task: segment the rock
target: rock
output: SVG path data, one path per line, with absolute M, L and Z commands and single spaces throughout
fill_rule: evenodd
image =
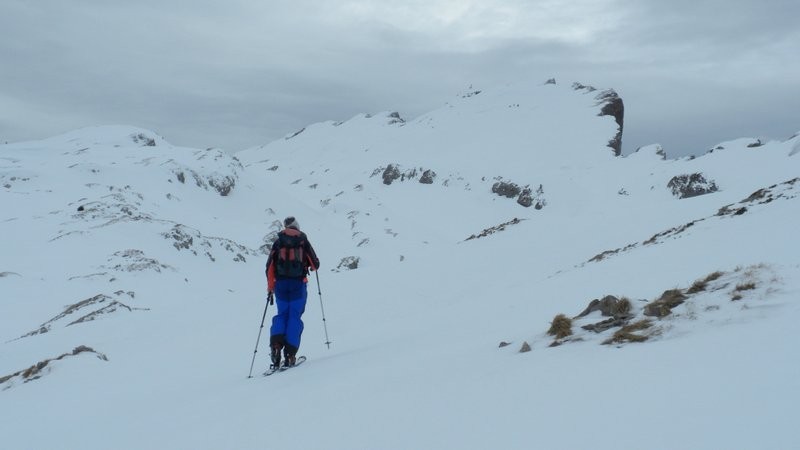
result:
M 493 184 L 491 191 L 495 194 L 509 198 L 513 198 L 519 195 L 523 191 L 517 184 L 503 181 L 500 181 Z
M 533 202 L 532 192 L 531 189 L 527 187 L 521 191 L 517 200 L 517 203 L 525 207 L 529 207 L 532 206 Z M 541 205 L 537 202 L 537 209 L 541 209 Z
M 152 147 L 156 145 L 155 139 L 146 135 L 143 133 L 139 133 L 137 134 L 131 135 L 131 138 L 134 143 L 140 144 L 143 146 L 148 146 Z
M 614 138 L 608 142 L 608 146 L 614 150 L 615 156 L 620 156 L 621 152 L 621 145 L 624 121 L 624 105 L 622 100 L 612 88 L 601 92 L 596 98 L 598 105 L 602 104 L 601 112 L 597 115 L 603 116 L 608 115 L 614 117 L 618 126 L 618 130 Z
M 285 140 L 288 140 L 293 138 L 297 136 L 305 131 L 305 127 L 297 131 L 286 137 L 285 136 Z
M 423 184 L 433 184 L 436 174 L 435 172 L 429 169 L 428 169 L 423 172 L 421 177 L 420 178 L 419 182 Z
M 492 227 L 485 229 L 479 234 L 473 234 L 464 241 L 486 237 L 497 232 L 504 231 L 508 225 L 514 225 L 519 223 L 523 220 L 515 217 L 514 219 Z
M 382 176 L 384 184 L 389 185 L 393 182 L 401 177 L 400 169 L 394 164 L 389 164 L 383 172 Z
M 627 316 L 631 309 L 630 301 L 626 298 L 620 299 L 612 295 L 607 295 L 600 300 L 596 299 L 592 300 L 585 310 L 575 317 L 577 319 L 596 311 L 600 311 L 602 316 L 621 317 Z
M 235 186 L 236 183 L 234 178 L 230 176 L 226 176 L 221 178 L 209 178 L 208 182 L 210 186 L 217 190 L 218 193 L 222 196 L 227 196 Z
M 398 124 L 396 123 L 404 124 L 405 120 L 401 118 L 398 112 L 393 112 L 388 115 L 389 120 L 388 123 L 389 125 Z
M 660 298 L 646 305 L 643 312 L 644 315 L 648 316 L 661 318 L 670 314 L 672 309 L 681 304 L 688 298 L 680 289 L 672 289 L 664 292 Z
M 618 317 L 613 317 L 593 324 L 585 325 L 581 327 L 582 329 L 595 332 L 600 333 L 609 329 L 618 327 L 622 327 L 628 324 L 633 317 L 631 314 L 626 316 Z
M 337 273 L 340 269 L 353 270 L 358 268 L 360 260 L 360 258 L 356 256 L 349 256 L 341 259 L 340 263 L 337 266 L 335 270 Z
M 755 140 L 757 141 L 751 143 L 746 146 L 748 148 L 754 148 L 761 147 L 763 144 L 761 140 L 759 139 Z
M 686 174 L 675 176 L 668 182 L 667 187 L 671 189 L 673 195 L 681 199 L 693 197 L 719 191 L 716 183 L 712 180 L 707 180 L 702 173 L 695 173 L 691 174 Z
M 587 92 L 591 92 L 596 91 L 596 88 L 592 86 L 588 85 L 582 85 L 584 84 L 578 82 L 574 82 L 572 85 L 573 90 L 586 90 Z

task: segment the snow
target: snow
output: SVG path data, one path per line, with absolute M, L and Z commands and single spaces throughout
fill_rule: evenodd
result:
M 529 84 L 481 90 L 413 120 L 398 121 L 388 112 L 311 125 L 298 134 L 231 156 L 217 149 L 176 148 L 152 131 L 123 126 L 87 128 L 40 141 L 0 146 L 0 275 L 0 379 L 84 345 L 108 357 L 86 352 L 51 362 L 34 381 L 15 376 L 0 384 L 0 431 L 4 448 L 381 449 L 436 448 L 616 448 L 681 449 L 734 448 L 784 449 L 800 447 L 793 413 L 800 396 L 800 354 L 795 339 L 800 308 L 800 260 L 795 242 L 800 188 L 797 138 L 750 147 L 755 138 L 735 139 L 696 159 L 662 160 L 657 144 L 618 158 L 606 145 L 617 130 L 613 117 L 601 116 L 593 94 L 563 86 Z M 296 215 L 322 260 L 319 282 L 311 276 L 301 353 L 310 359 L 302 367 L 267 378 L 247 376 L 265 304 L 264 255 L 259 251 L 286 215 Z M 639 319 L 645 305 L 669 289 L 685 289 L 716 270 L 724 274 L 662 319 L 651 318 L 655 332 L 646 343 L 602 344 L 615 330 L 595 334 L 579 327 L 605 319 L 597 312 L 574 322 L 574 336 L 555 348 L 546 332 L 555 314 L 578 315 L 591 300 L 609 295 L 629 298 Z M 103 305 L 92 306 L 50 323 L 50 331 L 24 337 L 75 304 L 100 294 L 126 305 L 89 321 L 68 325 Z M 700 172 L 719 187 L 717 192 L 678 200 L 666 185 L 674 176 Z M 526 207 L 490 191 L 498 180 L 543 189 L 544 208 Z M 417 174 L 384 185 L 381 173 L 390 163 Z M 262 334 L 254 373 L 267 367 L 268 323 Z M 484 237 L 465 239 L 515 218 L 522 220 Z M 335 268 L 349 255 L 360 258 L 357 270 Z M 324 302 L 331 347 L 326 348 L 320 302 Z M 418 183 L 423 168 L 437 173 L 432 185 Z M 747 198 L 763 187 L 773 200 Z M 743 214 L 718 214 L 725 207 L 747 209 Z M 531 344 L 531 352 L 518 353 L 523 341 Z M 754 289 L 736 290 L 751 281 Z

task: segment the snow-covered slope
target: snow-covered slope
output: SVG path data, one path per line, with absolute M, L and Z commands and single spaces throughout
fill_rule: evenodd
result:
M 470 92 L 413 121 L 390 112 L 312 125 L 283 139 L 238 154 L 174 147 L 151 131 L 128 127 L 92 127 L 41 141 L 0 146 L 0 233 L 4 236 L 0 258 L 0 425 L 3 448 L 342 448 L 795 448 L 800 441 L 792 432 L 794 404 L 800 399 L 800 353 L 793 340 L 799 315 L 800 261 L 795 240 L 800 201 L 800 137 L 767 143 L 745 138 L 723 143 L 701 158 L 669 160 L 657 144 L 620 158 L 609 145 L 618 135 L 621 118 L 609 114 L 610 93 L 579 85 L 533 84 Z M 296 370 L 268 378 L 246 379 L 265 306 L 264 249 L 288 214 L 297 216 L 323 261 L 318 283 L 312 276 L 302 351 L 310 361 Z M 572 319 L 571 335 L 558 337 L 547 333 L 557 313 Z M 258 373 L 266 367 L 266 328 L 255 363 Z M 331 347 L 326 347 L 320 303 L 324 302 Z M 610 309 L 583 312 L 594 298 Z

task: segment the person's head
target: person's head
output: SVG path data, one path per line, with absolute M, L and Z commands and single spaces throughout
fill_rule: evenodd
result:
M 300 229 L 299 224 L 295 217 L 293 216 L 289 216 L 284 219 L 284 224 L 285 228 L 291 228 L 295 229 L 299 231 Z

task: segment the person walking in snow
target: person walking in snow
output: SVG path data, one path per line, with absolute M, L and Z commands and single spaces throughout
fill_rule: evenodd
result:
M 295 364 L 303 329 L 302 314 L 304 313 L 307 299 L 307 277 L 309 270 L 313 271 L 319 268 L 320 262 L 305 233 L 300 231 L 299 223 L 292 215 L 284 220 L 284 230 L 280 231 L 271 249 L 266 266 L 266 272 L 268 283 L 268 299 L 270 303 L 277 302 L 277 314 L 273 317 L 270 332 L 271 368 L 276 369 L 281 365 L 281 352 L 283 352 L 285 368 Z

